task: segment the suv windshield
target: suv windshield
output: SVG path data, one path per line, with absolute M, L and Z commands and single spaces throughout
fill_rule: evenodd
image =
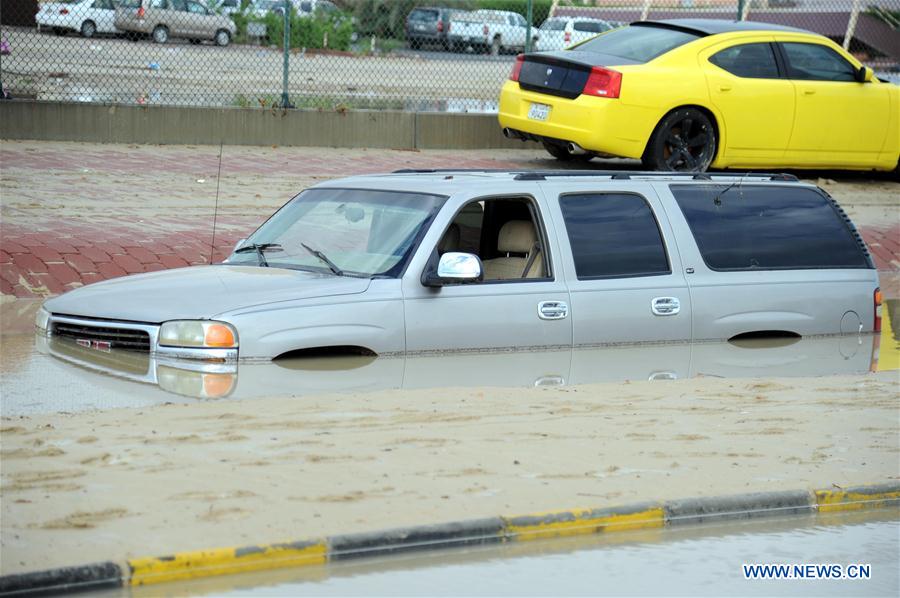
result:
M 350 189 L 311 189 L 303 192 L 288 203 L 243 243 L 243 247 L 257 246 L 264 256 L 262 261 L 257 251 L 235 251 L 227 260 L 228 264 L 258 265 L 327 272 L 335 272 L 326 262 L 331 262 L 343 275 L 366 277 L 379 275 L 393 277 L 398 276 L 436 213 L 446 198 L 442 196 L 415 193 Z
M 610 31 L 572 48 L 581 51 L 600 53 L 635 61 L 640 63 L 649 61 L 677 47 L 700 38 L 700 34 L 664 27 L 649 25 L 633 25 L 628 27 Z

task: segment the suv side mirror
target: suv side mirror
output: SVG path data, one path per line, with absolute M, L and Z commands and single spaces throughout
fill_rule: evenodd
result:
M 874 78 L 874 73 L 872 69 L 866 66 L 862 66 L 855 72 L 855 78 L 857 82 L 861 83 L 872 82 Z
M 423 274 L 422 279 L 423 285 L 431 287 L 439 287 L 449 284 L 459 284 L 481 282 L 483 278 L 483 268 L 480 258 L 473 254 L 457 252 L 447 252 L 440 256 L 436 271 L 432 262 Z

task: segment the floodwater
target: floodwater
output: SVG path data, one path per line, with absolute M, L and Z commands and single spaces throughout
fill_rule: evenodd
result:
M 4 306 L 0 366 L 3 390 L 2 411 L 4 415 L 146 406 L 159 403 L 228 398 L 242 399 L 275 395 L 298 396 L 327 393 L 464 386 L 538 387 L 634 380 L 662 381 L 703 376 L 740 378 L 845 375 L 898 367 L 888 355 L 895 352 L 897 342 L 889 335 L 858 335 L 795 339 L 766 339 L 733 343 L 657 344 L 537 352 L 469 353 L 379 358 L 353 357 L 284 360 L 272 363 L 224 364 L 163 360 L 145 354 L 123 351 L 98 351 L 66 341 L 34 335 L 32 324 L 36 302 L 18 302 Z
M 890 335 L 854 335 L 796 339 L 765 339 L 733 343 L 655 344 L 537 352 L 459 353 L 397 357 L 353 357 L 282 360 L 277 362 L 228 364 L 164 360 L 142 353 L 89 349 L 67 341 L 35 335 L 32 324 L 37 302 L 17 302 L 4 305 L 0 341 L 0 380 L 3 390 L 0 406 L 4 416 L 148 406 L 161 403 L 274 396 L 300 396 L 332 393 L 467 386 L 541 387 L 636 380 L 664 381 L 702 376 L 743 378 L 848 375 L 899 367 L 894 363 L 897 343 Z
M 141 595 L 147 592 L 170 595 L 263 596 L 422 596 L 503 595 L 530 596 L 660 595 L 679 596 L 897 596 L 900 591 L 900 522 L 897 509 L 862 513 L 825 514 L 629 532 L 392 556 L 335 563 L 324 566 L 258 573 L 116 592 L 115 595 Z M 802 564 L 869 565 L 869 579 L 822 579 L 754 580 L 744 578 L 743 564 Z

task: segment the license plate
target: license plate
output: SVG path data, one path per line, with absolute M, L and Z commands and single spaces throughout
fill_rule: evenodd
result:
M 416 25 L 415 28 L 416 30 L 421 31 L 425 31 L 426 27 L 423 25 Z
M 76 343 L 81 346 L 87 348 L 109 353 L 111 352 L 111 343 L 108 341 L 101 341 L 86 339 L 76 339 Z
M 528 118 L 531 119 L 541 121 L 546 121 L 550 115 L 551 106 L 538 103 L 532 103 L 528 112 Z

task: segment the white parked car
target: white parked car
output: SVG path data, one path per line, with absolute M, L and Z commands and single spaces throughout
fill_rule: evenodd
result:
M 539 30 L 539 40 L 537 46 L 537 51 L 547 51 L 568 49 L 572 46 L 616 27 L 609 22 L 599 19 L 580 17 L 552 17 L 544 21 Z
M 483 48 L 494 55 L 509 51 L 525 51 L 527 32 L 527 22 L 521 14 L 515 12 L 494 10 L 478 10 L 463 14 L 454 20 L 450 30 L 450 40 L 452 45 L 463 48 L 468 44 L 478 49 Z M 532 28 L 532 48 L 536 47 L 540 35 L 538 28 Z
M 36 17 L 36 22 L 39 30 L 46 28 L 52 30 L 58 34 L 63 34 L 69 31 L 77 31 L 84 37 L 89 38 L 98 33 L 118 33 L 114 23 L 116 4 L 115 0 L 64 0 L 60 2 L 42 3 Z

